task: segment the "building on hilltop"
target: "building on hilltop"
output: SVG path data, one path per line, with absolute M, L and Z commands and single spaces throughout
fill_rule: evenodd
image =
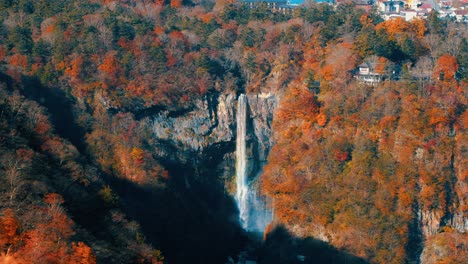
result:
M 460 22 L 468 23 L 468 9 L 463 9 L 459 10 L 455 10 L 454 12 L 454 16 L 457 21 Z
M 257 8 L 260 4 L 264 3 L 271 9 L 276 10 L 281 6 L 285 5 L 289 2 L 286 0 L 242 0 L 242 2 L 246 3 L 249 7 L 250 8 Z
M 380 82 L 381 81 L 383 76 L 375 71 L 375 65 L 371 64 L 373 63 L 364 62 L 363 63 L 359 65 L 357 69 L 355 71 L 354 78 L 361 82 L 370 84 L 374 85 Z
M 390 0 L 386 1 L 382 1 L 379 3 L 380 7 L 380 11 L 381 10 L 385 13 L 399 13 L 402 9 L 403 11 L 404 5 L 405 5 L 403 1 L 397 0 Z
M 292 12 L 292 9 L 302 4 L 304 0 L 241 0 L 241 2 L 246 4 L 250 9 L 258 8 L 259 6 L 264 4 L 265 5 L 270 9 L 273 11 L 277 12 L 286 13 Z
M 416 10 L 421 3 L 419 0 L 408 0 L 405 5 L 405 8 L 408 9 L 412 10 Z
M 271 9 L 277 11 L 281 11 L 286 9 L 290 10 L 295 7 L 299 6 L 303 4 L 305 0 L 240 0 L 241 2 L 246 4 L 251 8 L 256 8 L 261 4 L 265 4 Z M 313 2 L 320 3 L 326 3 L 331 4 L 335 3 L 335 0 L 316 0 Z
M 434 2 L 429 2 L 425 0 L 352 0 L 357 8 L 370 12 L 376 8 L 384 20 L 400 17 L 408 21 L 418 18 L 426 19 L 429 13 L 435 10 L 439 13 L 441 18 L 455 19 L 459 22 L 463 22 L 468 23 L 468 0 L 442 0 Z M 291 13 L 293 9 L 299 6 L 303 6 L 304 0 L 240 0 L 240 2 L 246 5 L 251 9 L 261 7 L 266 7 L 275 12 L 287 13 Z M 334 5 L 346 2 L 345 0 L 312 0 L 313 2 Z

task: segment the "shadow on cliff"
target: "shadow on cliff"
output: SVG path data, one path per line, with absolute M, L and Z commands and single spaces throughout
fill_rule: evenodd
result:
M 341 264 L 363 264 L 370 263 L 363 259 L 339 250 L 324 242 L 313 238 L 298 238 L 293 235 L 283 226 L 278 226 L 268 234 L 263 244 L 253 253 L 257 258 L 257 262 L 260 264 L 295 264 L 306 263 L 310 264 L 314 263 Z
M 227 144 L 227 146 L 217 145 L 203 155 L 197 167 L 182 164 L 178 161 L 161 161 L 170 172 L 171 177 L 166 188 L 155 188 L 155 186 L 142 186 L 129 181 L 102 174 L 107 183 L 118 193 L 120 198 L 121 208 L 130 218 L 140 223 L 146 241 L 162 251 L 169 263 L 225 263 L 228 257 L 236 255 L 244 248 L 247 237 L 238 224 L 237 208 L 232 198 L 226 193 L 213 168 L 219 163 L 223 156 L 218 152 L 233 151 L 233 144 Z M 81 151 L 86 156 L 86 145 L 84 141 L 85 131 L 75 122 L 76 118 L 73 112 L 73 101 L 61 90 L 43 86 L 37 78 L 23 76 L 21 83 L 17 83 L 9 76 L 0 72 L 0 81 L 6 83 L 8 89 L 13 90 L 16 86 L 26 98 L 37 102 L 46 108 L 57 133 L 62 137 L 67 139 Z M 69 188 L 59 191 L 69 201 L 73 201 L 73 205 L 67 204 L 70 213 L 75 221 L 102 239 L 112 239 L 102 232 L 106 208 L 101 206 L 96 189 L 86 201 L 77 201 L 77 196 L 72 195 Z M 188 160 L 196 157 L 188 155 Z
M 23 75 L 19 84 L 9 76 L 0 72 L 0 80 L 7 84 L 8 89 L 13 90 L 15 85 L 18 86 L 19 90 L 27 99 L 35 101 L 47 109 L 57 134 L 68 140 L 83 154 L 85 149 L 84 136 L 85 130 L 76 123 L 76 118 L 73 112 L 73 102 L 65 93 L 65 92 L 57 88 L 53 88 L 42 85 L 38 78 Z
M 115 178 L 111 180 L 113 188 L 117 191 L 121 199 L 122 206 L 127 215 L 139 222 L 146 237 L 146 241 L 150 243 L 156 248 L 161 249 L 169 263 L 211 263 L 215 264 L 226 263 L 228 257 L 237 255 L 245 246 L 247 242 L 247 237 L 240 227 L 238 221 L 236 205 L 230 196 L 225 193 L 223 187 L 213 178 L 204 176 L 203 181 L 191 181 L 190 187 L 187 187 L 186 178 L 195 175 L 194 169 L 189 166 L 178 164 L 164 164 L 170 171 L 171 178 L 166 189 L 155 189 L 154 187 L 137 185 L 129 181 Z

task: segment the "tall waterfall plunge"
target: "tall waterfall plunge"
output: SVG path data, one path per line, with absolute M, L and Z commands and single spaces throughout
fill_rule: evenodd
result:
M 237 127 L 236 150 L 236 198 L 239 209 L 240 215 L 240 221 L 243 228 L 246 229 L 248 228 L 248 195 L 247 170 L 246 140 L 247 128 L 247 102 L 246 98 L 243 93 L 238 99 L 237 117 Z
M 257 195 L 257 179 L 256 175 L 248 175 L 259 173 L 253 169 L 252 151 L 247 151 L 247 140 L 248 126 L 247 126 L 249 118 L 247 109 L 248 105 L 248 98 L 243 94 L 238 97 L 237 118 L 236 159 L 236 201 L 238 205 L 240 223 L 245 230 L 252 232 L 263 232 L 266 227 L 271 221 L 272 218 L 271 213 L 267 208 L 263 197 Z

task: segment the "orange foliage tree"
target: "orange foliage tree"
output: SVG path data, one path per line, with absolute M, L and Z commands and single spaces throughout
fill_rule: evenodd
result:
M 449 80 L 453 79 L 454 76 L 457 71 L 459 66 L 456 58 L 450 55 L 445 54 L 441 56 L 440 56 L 436 63 L 436 66 L 434 72 L 434 78 L 439 78 L 443 73 L 443 79 L 448 81 Z
M 27 67 L 28 63 L 28 59 L 26 55 L 23 55 L 18 53 L 13 55 L 12 55 L 10 59 L 10 64 L 14 66 L 22 67 L 24 69 Z
M 6 209 L 1 212 L 0 219 L 0 253 L 8 253 L 11 247 L 15 245 L 19 241 L 18 230 L 19 226 L 19 222 L 15 216 L 12 209 Z
M 74 233 L 72 227 L 73 223 L 64 212 L 61 206 L 63 199 L 60 195 L 54 193 L 45 194 L 44 201 L 49 205 L 46 207 L 37 207 L 35 212 L 32 212 L 36 217 L 32 219 L 32 229 L 23 231 L 26 226 L 21 226 L 12 209 L 5 209 L 0 214 L 0 262 L 10 263 L 65 263 L 95 264 L 96 260 L 91 248 L 82 242 L 74 243 L 69 244 L 69 240 Z
M 72 253 L 71 253 L 67 262 L 71 264 L 94 264 L 96 263 L 96 259 L 93 253 L 91 248 L 82 242 L 78 242 L 78 243 L 73 242 L 72 245 Z
M 414 18 L 410 23 L 411 31 L 415 33 L 417 37 L 421 39 L 425 34 L 427 30 L 426 24 L 424 20 L 420 18 Z
M 79 78 L 82 71 L 83 61 L 84 63 L 83 56 L 77 56 L 76 58 L 72 59 L 71 63 L 70 61 L 70 66 L 66 68 L 65 73 L 73 78 Z
M 170 0 L 170 6 L 173 8 L 180 8 L 182 5 L 182 0 Z
M 25 245 L 15 254 L 19 257 L 30 263 L 37 263 L 38 260 L 52 263 L 61 260 L 65 263 L 75 263 L 92 264 L 96 263 L 95 258 L 90 248 L 80 241 L 78 244 L 69 244 L 70 237 L 75 233 L 72 228 L 73 222 L 69 219 L 61 205 L 64 201 L 61 195 L 54 193 L 49 193 L 44 196 L 44 201 L 48 204 L 46 208 L 42 209 L 38 212 L 42 217 L 32 230 L 25 233 Z
M 381 23 L 376 26 L 376 30 L 384 30 L 388 32 L 391 37 L 394 37 L 398 35 L 409 31 L 412 29 L 411 24 L 404 19 L 400 17 L 396 17 L 385 21 Z

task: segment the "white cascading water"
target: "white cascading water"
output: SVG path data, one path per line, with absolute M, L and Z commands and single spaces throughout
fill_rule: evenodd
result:
M 236 198 L 239 209 L 240 216 L 239 214 L 241 224 L 244 229 L 248 229 L 248 193 L 247 170 L 246 140 L 246 136 L 247 130 L 246 126 L 247 120 L 247 104 L 245 94 L 241 94 L 238 99 L 237 117 L 237 127 L 236 150 Z
M 272 216 L 266 206 L 264 199 L 263 199 L 257 195 L 257 188 L 255 178 L 251 181 L 248 176 L 249 169 L 248 166 L 248 154 L 246 150 L 247 122 L 247 97 L 243 94 L 238 97 L 237 120 L 236 156 L 236 200 L 239 210 L 239 217 L 241 225 L 247 231 L 263 233 L 263 232 L 267 225 L 271 222 Z

